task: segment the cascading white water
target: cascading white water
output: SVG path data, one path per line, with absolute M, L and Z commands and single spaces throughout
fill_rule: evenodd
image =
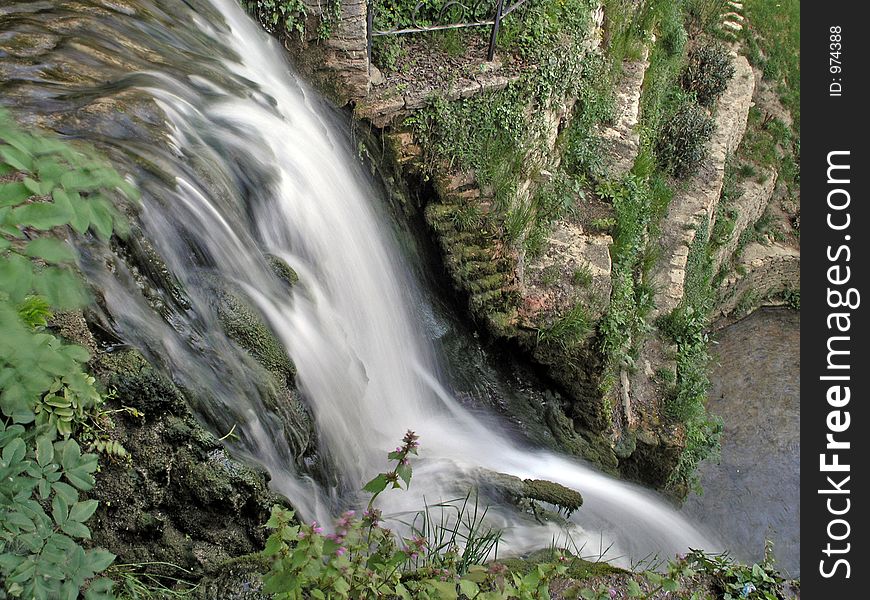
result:
M 209 0 L 213 12 L 223 14 L 226 24 L 195 19 L 201 44 L 221 50 L 210 69 L 221 77 L 181 76 L 159 72 L 143 73 L 137 87 L 153 96 L 170 120 L 175 159 L 186 159 L 198 166 L 177 172 L 174 191 L 162 190 L 160 201 L 146 199 L 140 218 L 145 233 L 185 288 L 197 319 L 185 326 L 183 335 L 154 312 L 114 273 L 99 281 L 120 333 L 144 347 L 189 388 L 211 398 L 213 413 L 227 412 L 243 431 L 243 451 L 269 468 L 275 486 L 304 516 L 328 521 L 330 491 L 299 474 L 243 367 L 221 355 L 234 356 L 211 308 L 211 277 L 238 286 L 259 309 L 287 349 L 298 370 L 297 382 L 314 415 L 320 445 L 349 491 L 386 467 L 385 453 L 411 428 L 420 434 L 422 449 L 410 490 L 383 495 L 385 512 L 418 509 L 422 504 L 454 497 L 481 469 L 555 481 L 582 492 L 586 503 L 572 518 L 574 544 L 587 544 L 587 553 L 613 545 L 607 557 L 671 556 L 690 547 L 711 549 L 714 544 L 662 500 L 639 487 L 607 477 L 578 462 L 543 451 L 520 450 L 492 423 L 471 415 L 439 384 L 436 361 L 410 309 L 412 287 L 376 207 L 375 193 L 345 140 L 318 99 L 289 70 L 279 47 L 248 18 L 233 0 Z M 547 545 L 564 534 L 555 527 L 536 524 L 510 507 L 496 507 L 490 512 L 494 525 L 506 528 L 502 550 L 521 551 Z M 299 272 L 301 282 L 290 296 L 267 266 L 266 254 L 279 256 Z M 193 256 L 205 257 L 208 269 L 193 269 Z
M 306 100 L 307 91 L 291 78 L 276 48 L 230 0 L 214 0 L 228 19 L 240 63 L 226 65 L 235 73 L 255 83 L 260 92 L 274 99 L 274 107 L 253 106 L 249 99 L 231 98 L 209 110 L 211 117 L 233 123 L 240 129 L 257 133 L 261 144 L 239 149 L 253 152 L 262 163 L 275 166 L 280 174 L 272 189 L 273 200 L 260 206 L 254 219 L 266 249 L 298 267 L 307 293 L 288 298 L 272 296 L 251 282 L 247 288 L 286 345 L 298 368 L 300 384 L 312 406 L 319 431 L 344 476 L 358 483 L 384 468 L 384 454 L 409 427 L 421 434 L 425 458 L 409 494 L 395 505 L 418 509 L 424 493 L 430 500 L 455 496 L 450 485 L 459 472 L 481 467 L 526 477 L 545 478 L 582 491 L 587 502 L 575 518 L 582 524 L 590 522 L 614 543 L 613 555 L 638 555 L 638 551 L 673 553 L 710 545 L 702 534 L 661 501 L 635 487 L 606 477 L 583 465 L 550 454 L 519 451 L 494 428 L 473 418 L 446 393 L 431 373 L 436 372 L 430 353 L 409 311 L 408 283 L 388 241 L 383 238 L 371 199 L 372 189 L 361 177 L 348 148 L 336 142 L 329 126 Z M 553 530 L 511 521 L 508 510 L 500 513 L 509 529 L 506 542 L 515 549 L 544 546 L 552 540 Z

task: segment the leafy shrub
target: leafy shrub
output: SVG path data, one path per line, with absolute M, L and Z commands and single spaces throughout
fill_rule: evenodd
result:
M 284 32 L 291 34 L 297 34 L 301 39 L 304 34 L 307 9 L 304 0 L 244 0 L 245 8 L 252 13 L 268 31 L 273 33 Z
M 117 229 L 124 229 L 124 221 L 106 194 L 118 191 L 132 199 L 136 192 L 109 166 L 92 153 L 46 137 L 23 133 L 5 112 L 0 112 L 0 374 L 0 550 L 0 577 L 9 596 L 41 599 L 76 598 L 87 582 L 86 599 L 109 598 L 112 581 L 93 578 L 114 560 L 114 554 L 98 549 L 83 550 L 78 541 L 91 539 L 86 523 L 98 506 L 95 500 L 79 500 L 79 492 L 92 489 L 98 456 L 83 452 L 71 436 L 101 401 L 94 379 L 83 371 L 90 354 L 82 347 L 66 344 L 43 329 L 52 310 L 71 308 L 82 304 L 88 295 L 72 267 L 77 253 L 58 236 L 67 225 L 79 233 L 90 231 L 105 240 Z
M 691 101 L 684 101 L 670 118 L 666 122 L 660 134 L 656 147 L 656 154 L 660 165 L 673 176 L 683 178 L 692 175 L 708 154 L 707 144 L 713 134 L 714 126 L 712 119 L 702 107 Z
M 686 91 L 694 93 L 699 104 L 706 107 L 711 107 L 718 98 L 725 90 L 729 82 L 734 77 L 735 69 L 731 57 L 726 48 L 722 44 L 715 43 L 700 46 L 690 51 L 687 62 L 681 77 L 681 84 Z
M 750 566 L 737 563 L 728 554 L 706 554 L 695 549 L 685 557 L 686 567 L 709 577 L 715 590 L 720 597 L 727 599 L 747 598 L 751 600 L 773 600 L 784 598 L 782 577 L 775 569 L 771 542 L 765 544 L 765 555 L 763 560 Z

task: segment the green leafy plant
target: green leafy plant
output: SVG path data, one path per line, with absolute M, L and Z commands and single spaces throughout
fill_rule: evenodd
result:
M 306 19 L 308 11 L 304 0 L 243 0 L 246 9 L 253 13 L 264 27 L 273 34 L 279 32 L 298 35 L 300 39 L 304 36 Z
M 264 577 L 264 591 L 276 599 L 329 598 L 375 599 L 382 598 L 456 600 L 461 597 L 482 600 L 547 598 L 550 581 L 567 570 L 562 561 L 537 565 L 526 573 L 512 572 L 500 563 L 482 564 L 495 549 L 500 534 L 483 527 L 486 510 L 480 510 L 477 501 L 471 508 L 469 495 L 463 501 L 427 506 L 410 525 L 411 537 L 405 538 L 384 526 L 383 515 L 373 504 L 384 490 L 410 485 L 412 470 L 409 457 L 417 452 L 417 436 L 409 430 L 400 446 L 388 454 L 395 468 L 378 475 L 367 483 L 364 490 L 372 494 L 367 509 L 361 518 L 353 511 L 346 511 L 335 523 L 334 532 L 326 534 L 318 523 L 299 523 L 292 511 L 275 506 L 266 527 L 272 530 L 262 555 L 272 562 L 269 571 Z
M 110 198 L 113 194 L 135 199 L 135 189 L 90 150 L 22 131 L 6 112 L 0 112 L 0 451 L 0 574 L 10 598 L 75 599 L 87 584 L 86 599 L 110 598 L 112 581 L 94 578 L 114 560 L 114 555 L 102 549 L 84 549 L 79 541 L 91 539 L 86 523 L 98 506 L 95 500 L 81 500 L 79 494 L 93 488 L 98 456 L 83 452 L 72 435 L 101 401 L 94 379 L 83 370 L 89 354 L 83 347 L 67 344 L 44 330 L 52 311 L 80 306 L 88 297 L 83 284 L 72 267 L 77 257 L 74 248 L 63 240 L 70 230 L 107 240 L 114 231 L 125 233 L 127 225 Z
M 658 321 L 658 325 L 663 334 L 677 346 L 675 383 L 665 402 L 665 412 L 667 416 L 685 426 L 686 436 L 685 448 L 668 483 L 673 488 L 689 484 L 698 485 L 694 473 L 698 464 L 718 451 L 722 427 L 721 419 L 709 415 L 706 409 L 709 387 L 708 367 L 710 360 L 708 335 L 709 315 L 713 303 L 711 282 L 713 278 L 706 224 L 702 224 L 698 229 L 687 260 L 684 297 L 679 306 Z
M 699 104 L 706 107 L 712 107 L 714 103 L 725 90 L 729 82 L 734 77 L 735 69 L 731 57 L 727 50 L 721 43 L 709 43 L 698 47 L 689 52 L 687 62 L 681 77 L 682 86 L 687 91 L 694 94 Z
M 748 565 L 737 563 L 727 554 L 706 554 L 695 549 L 685 557 L 685 561 L 688 567 L 704 574 L 711 578 L 715 591 L 725 600 L 747 599 L 752 600 L 778 600 L 784 598 L 783 577 L 775 570 L 772 543 L 768 541 L 765 545 L 765 556 L 761 562 Z
M 12 597 L 35 598 L 76 598 L 83 585 L 109 566 L 116 556 L 106 551 L 98 549 L 84 550 L 77 540 L 90 539 L 90 532 L 85 524 L 97 508 L 96 500 L 80 500 L 79 491 L 89 491 L 94 485 L 93 473 L 97 468 L 97 457 L 92 454 L 82 454 L 77 442 L 71 439 L 54 441 L 48 432 L 36 437 L 21 424 L 8 425 L 0 421 L 0 474 L 3 482 L 0 486 L 0 570 L 6 583 L 6 591 Z M 97 579 L 89 582 L 86 599 L 110 598 L 112 583 L 109 579 Z M 43 503 L 50 503 L 51 517 L 44 510 Z
M 661 166 L 675 177 L 684 178 L 694 174 L 708 153 L 707 144 L 711 137 L 714 129 L 713 121 L 704 109 L 694 102 L 687 100 L 682 103 L 665 123 L 656 146 L 656 155 Z

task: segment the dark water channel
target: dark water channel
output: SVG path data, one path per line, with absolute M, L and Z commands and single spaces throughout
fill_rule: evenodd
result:
M 800 527 L 799 471 L 800 453 L 800 315 L 797 311 L 782 309 L 763 309 L 717 333 L 713 347 L 714 361 L 709 409 L 724 420 L 724 429 L 720 461 L 707 461 L 700 469 L 703 496 L 691 495 L 682 510 L 718 534 L 728 548 L 743 549 L 735 555 L 742 560 L 757 561 L 763 557 L 765 538 L 774 541 L 774 553 L 781 569 L 793 576 L 799 576 Z

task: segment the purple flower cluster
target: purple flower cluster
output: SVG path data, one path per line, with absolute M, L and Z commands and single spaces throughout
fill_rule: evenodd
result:
M 319 525 L 317 521 L 312 521 L 310 527 L 311 533 L 317 535 L 322 534 L 323 528 Z M 304 530 L 299 530 L 298 537 L 300 540 L 308 537 L 308 532 Z

